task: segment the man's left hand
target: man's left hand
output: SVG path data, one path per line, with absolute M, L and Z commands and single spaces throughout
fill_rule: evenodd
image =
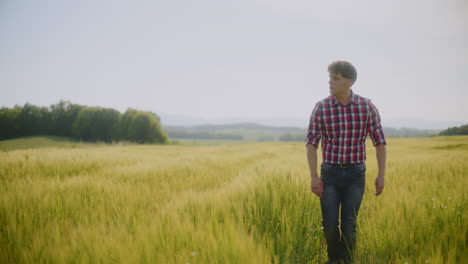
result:
M 377 196 L 381 194 L 384 188 L 385 183 L 385 179 L 384 176 L 377 176 L 377 177 L 375 181 L 376 191 L 375 195 Z

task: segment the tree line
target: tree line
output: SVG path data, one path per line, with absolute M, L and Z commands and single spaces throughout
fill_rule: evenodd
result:
M 446 136 L 455 135 L 468 135 L 468 124 L 457 127 L 452 127 L 447 129 L 440 132 L 440 135 Z
M 160 119 L 155 113 L 136 110 L 129 108 L 122 114 L 113 108 L 93 107 L 75 104 L 68 101 L 62 101 L 49 107 L 40 107 L 28 103 L 23 106 L 15 106 L 11 108 L 4 107 L 0 108 L 0 140 L 26 136 L 45 135 L 69 137 L 81 140 L 94 142 L 99 141 L 107 142 L 118 141 L 130 141 L 140 143 L 167 143 L 168 137 L 162 129 Z

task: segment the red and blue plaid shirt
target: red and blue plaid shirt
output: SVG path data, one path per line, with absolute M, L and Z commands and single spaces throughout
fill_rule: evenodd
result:
M 374 146 L 386 143 L 378 111 L 369 99 L 360 96 L 356 94 L 352 93 L 350 103 L 343 105 L 333 94 L 317 103 L 311 115 L 307 138 L 307 144 L 312 144 L 317 147 L 321 138 L 322 146 L 321 145 L 323 162 L 336 164 L 339 163 L 363 163 L 366 159 L 366 148 L 365 141 L 368 134 L 372 141 Z

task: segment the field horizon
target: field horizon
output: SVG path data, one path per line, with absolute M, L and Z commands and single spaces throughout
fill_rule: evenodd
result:
M 225 143 L 214 145 L 183 145 L 92 144 L 34 137 L 0 142 L 0 263 L 7 263 L 232 263 L 321 263 L 326 261 L 325 243 L 320 223 L 321 217 L 318 198 L 311 193 L 304 142 L 261 142 Z M 368 141 L 367 154 L 366 190 L 358 221 L 358 241 L 355 263 L 460 263 L 468 258 L 467 244 L 468 236 L 468 206 L 465 188 L 468 182 L 468 136 L 421 138 L 388 138 L 388 157 L 385 189 L 381 196 L 375 197 L 373 184 L 377 171 L 374 149 Z

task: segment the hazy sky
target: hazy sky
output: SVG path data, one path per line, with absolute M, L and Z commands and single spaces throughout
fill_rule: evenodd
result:
M 48 106 L 62 99 L 85 105 L 110 107 L 123 111 L 129 107 L 165 114 L 190 116 L 215 119 L 237 117 L 249 119 L 304 119 L 306 123 L 314 104 L 328 95 L 328 81 L 327 64 L 336 59 L 348 59 L 357 67 L 358 79 L 353 88 L 356 93 L 369 98 L 377 105 L 383 118 L 409 118 L 468 122 L 468 5 L 466 0 L 321 1 L 301 0 L 216 0 L 92 1 L 0 0 L 0 106 L 22 105 L 27 102 L 42 106 Z

